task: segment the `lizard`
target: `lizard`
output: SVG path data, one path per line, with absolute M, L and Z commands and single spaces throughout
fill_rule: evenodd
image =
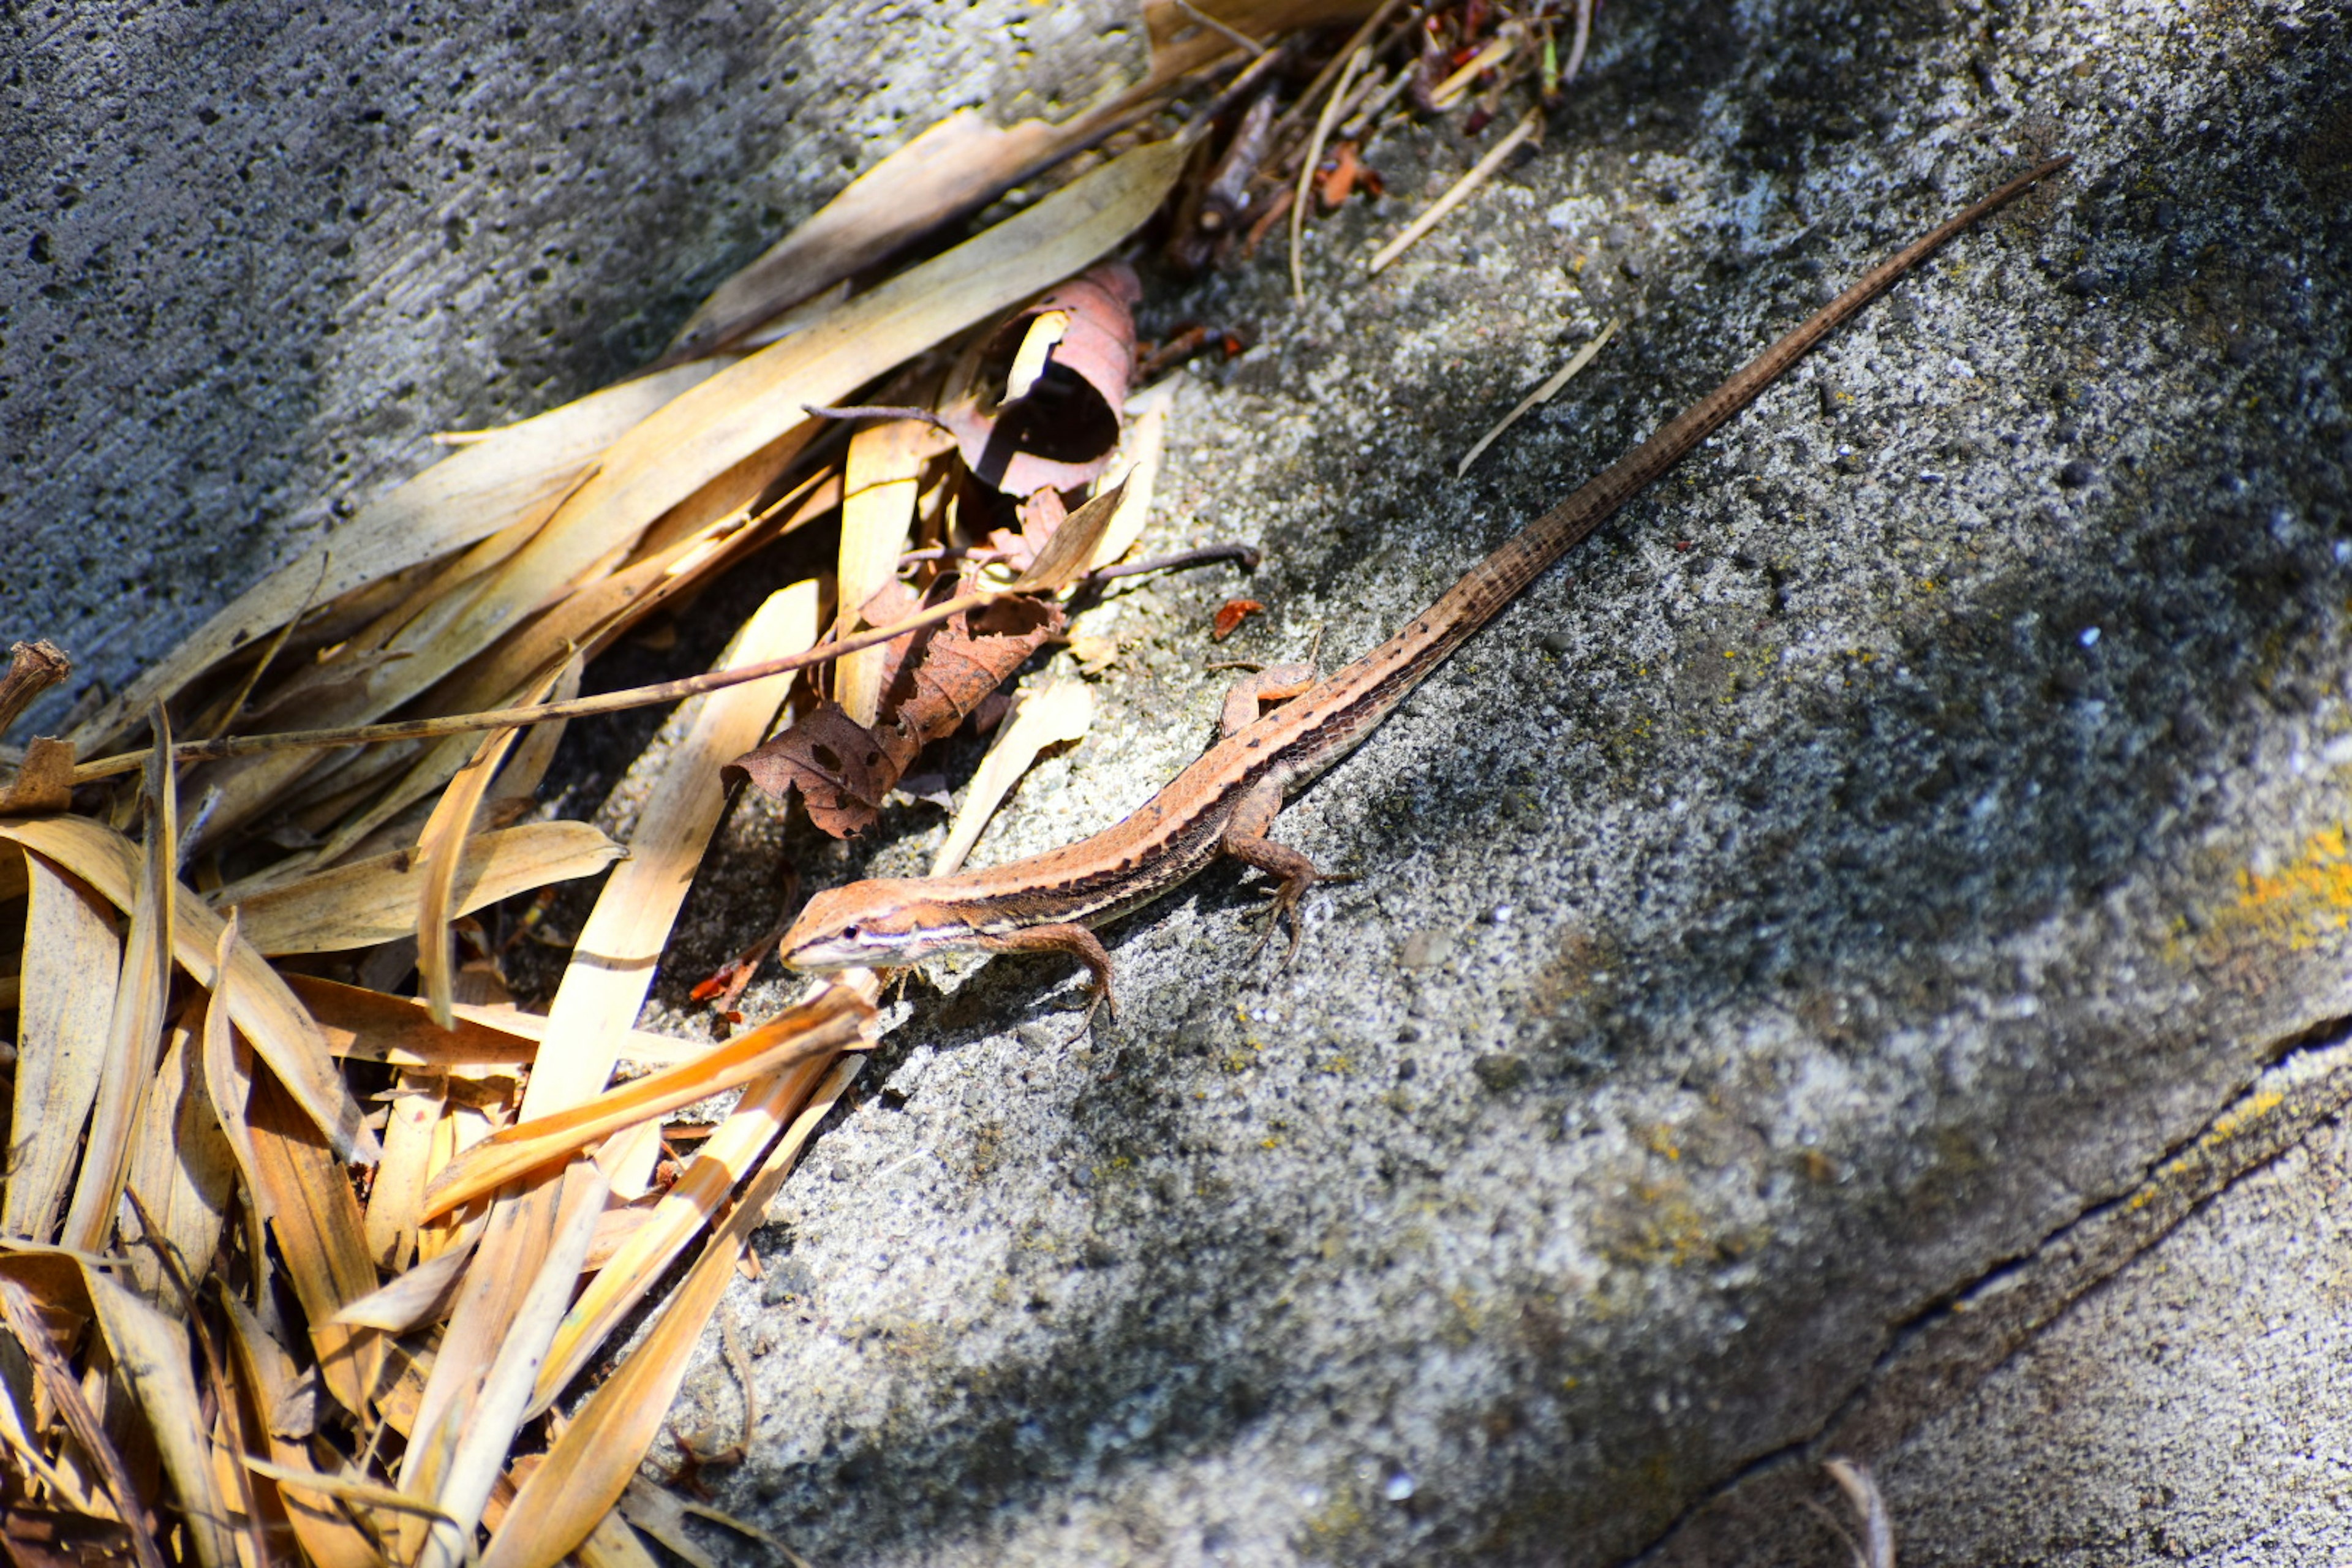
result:
M 1085 965 L 1093 979 L 1087 1017 L 1112 998 L 1112 963 L 1093 929 L 1153 902 L 1226 855 L 1276 879 L 1264 941 L 1288 917 L 1294 958 L 1300 940 L 1300 900 L 1317 882 L 1341 879 L 1319 871 L 1307 857 L 1266 837 L 1282 805 L 1351 752 L 1412 689 L 1553 563 L 1784 374 L 1823 337 L 1955 237 L 2072 161 L 2062 154 L 2010 181 L 1890 256 L 1606 469 L 1511 536 L 1394 636 L 1323 679 L 1311 662 L 1276 667 L 1237 683 L 1224 704 L 1222 739 L 1142 806 L 1115 825 L 1078 842 L 994 867 L 940 879 L 875 879 L 821 892 L 813 897 L 779 943 L 784 963 L 806 973 L 902 965 L 931 954 L 960 951 L 1066 952 Z M 1261 702 L 1282 703 L 1260 717 Z

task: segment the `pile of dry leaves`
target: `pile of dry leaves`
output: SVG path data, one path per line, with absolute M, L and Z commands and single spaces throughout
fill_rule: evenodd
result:
M 1591 5 L 1512 15 L 1476 1 L 1431 11 L 1323 0 L 1255 0 L 1212 21 L 1181 2 L 1152 8 L 1153 70 L 1142 85 L 1073 122 L 997 129 L 961 114 L 925 132 L 715 293 L 650 372 L 511 427 L 449 438 L 457 449 L 254 586 L 153 668 L 0 772 L 0 1007 L 16 1018 L 0 1231 L 0 1541 L 15 1562 L 372 1563 L 646 1563 L 642 1531 L 698 1562 L 679 1500 L 636 1477 L 695 1345 L 798 1152 L 855 1077 L 875 1028 L 871 980 L 814 986 L 792 1010 L 710 1047 L 634 1027 L 674 921 L 738 774 L 778 795 L 795 787 L 827 832 L 862 832 L 929 741 L 1003 712 L 1001 688 L 1067 626 L 1072 585 L 1115 573 L 1144 533 L 1170 401 L 1157 371 L 1232 335 L 1192 327 L 1139 354 L 1136 272 L 1106 258 L 1143 234 L 1182 266 L 1240 262 L 1277 222 L 1381 188 L 1363 152 L 1384 116 L 1456 107 L 1483 124 L 1515 84 L 1573 75 Z M 584 662 L 782 535 L 838 526 L 837 566 L 772 594 L 710 673 L 609 698 L 577 699 Z M 568 718 L 680 697 L 666 763 L 625 848 L 587 823 L 543 820 L 535 797 Z M 607 878 L 543 1013 L 508 995 L 489 907 L 599 872 Z M 951 867 L 1036 752 L 1084 732 L 1092 697 L 1072 679 L 1019 700 L 939 858 Z M 0 695 L 0 730 L 63 672 L 50 649 L 26 644 Z M 1019 186 L 1051 193 L 913 266 L 893 261 Z M 664 1117 L 726 1089 L 740 1097 L 685 1157 L 664 1158 Z M 616 1324 L 675 1277 L 651 1330 L 583 1394 Z

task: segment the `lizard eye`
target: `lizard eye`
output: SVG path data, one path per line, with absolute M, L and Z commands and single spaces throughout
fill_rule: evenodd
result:
M 853 942 L 858 941 L 860 937 L 860 928 L 856 924 L 852 924 L 843 929 L 841 935 L 843 940 Z

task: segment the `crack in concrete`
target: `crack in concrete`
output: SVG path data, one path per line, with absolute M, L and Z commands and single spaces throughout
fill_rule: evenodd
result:
M 1650 1545 L 1624 1560 L 1623 1568 L 1728 1562 L 1762 1521 L 1796 1514 L 1818 1485 L 1817 1462 L 1833 1451 L 1875 1457 L 1891 1453 L 1918 1423 L 1968 1395 L 2074 1305 L 2168 1237 L 2199 1209 L 2289 1151 L 2352 1100 L 2352 1019 L 2334 1017 L 2276 1044 L 2268 1067 L 2198 1132 L 2154 1159 L 2130 1191 L 2093 1205 L 2052 1229 L 2032 1247 L 1993 1263 L 1973 1279 L 1886 1328 L 1885 1346 L 1833 1412 L 1812 1431 L 1755 1458 L 1685 1509 Z

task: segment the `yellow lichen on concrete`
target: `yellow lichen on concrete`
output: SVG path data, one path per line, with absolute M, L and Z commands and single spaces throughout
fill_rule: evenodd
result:
M 2290 863 L 2269 874 L 2249 868 L 2239 870 L 2236 899 L 2221 911 L 2217 924 L 2248 930 L 2294 951 L 2305 950 L 2352 929 L 2352 847 L 2347 847 L 2347 831 L 2340 824 L 2310 835 Z

